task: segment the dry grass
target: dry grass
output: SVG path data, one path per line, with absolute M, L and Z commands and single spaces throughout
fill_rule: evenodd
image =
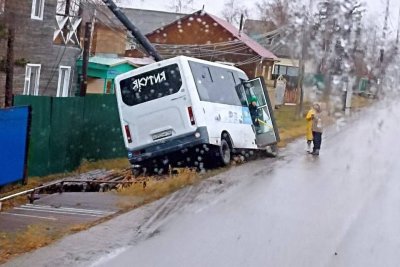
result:
M 357 95 L 353 95 L 352 100 L 352 108 L 355 109 L 359 109 L 364 108 L 370 106 L 373 102 L 374 104 L 375 100 L 371 98 L 369 98 L 362 96 Z
M 52 241 L 61 237 L 61 232 L 57 231 L 52 227 L 47 225 L 31 225 L 24 230 L 17 233 L 0 233 L 0 263 L 4 263 L 9 258 L 26 252 L 34 250 L 47 245 L 51 243 Z
M 306 134 L 306 123 L 303 117 L 298 119 L 296 114 L 297 106 L 282 106 L 274 112 L 274 113 L 279 131 L 280 138 L 281 140 L 278 145 L 279 147 L 283 147 L 287 145 L 291 141 Z M 309 109 L 309 105 L 305 105 L 305 110 Z
M 209 170 L 203 173 L 199 173 L 192 169 L 184 168 L 174 169 L 178 172 L 172 175 L 172 174 L 160 177 L 143 177 L 138 179 L 135 183 L 130 186 L 119 189 L 117 193 L 122 196 L 131 198 L 123 199 L 118 203 L 118 207 L 120 208 L 122 213 L 152 202 L 168 195 L 184 187 L 198 183 L 200 181 L 219 174 L 227 170 L 229 167 L 221 168 Z
M 119 158 L 115 159 L 104 160 L 94 161 L 83 161 L 81 165 L 80 165 L 74 173 L 84 173 L 92 170 L 101 169 L 112 170 L 129 168 L 130 164 L 127 158 Z
M 11 258 L 27 252 L 29 252 L 48 245 L 61 238 L 66 235 L 86 230 L 93 226 L 102 222 L 109 218 L 104 218 L 92 223 L 80 224 L 76 224 L 66 228 L 51 226 L 52 225 L 38 224 L 30 225 L 25 229 L 18 232 L 8 233 L 0 232 L 0 264 L 4 263 Z
M 118 194 L 125 196 L 132 196 L 139 197 L 143 198 L 143 202 L 146 202 L 150 200 L 155 200 L 165 196 L 182 188 L 188 185 L 192 185 L 200 180 L 200 177 L 196 171 L 186 168 L 180 168 L 182 169 L 177 169 L 178 173 L 177 174 L 160 177 L 148 177 L 144 178 L 131 186 L 123 188 L 118 191 Z

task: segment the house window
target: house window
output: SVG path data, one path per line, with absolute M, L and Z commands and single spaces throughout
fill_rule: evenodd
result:
M 70 81 L 71 67 L 67 66 L 60 66 L 59 69 L 58 87 L 57 90 L 57 97 L 65 97 L 69 96 L 69 89 Z
M 43 19 L 44 7 L 45 0 L 32 0 L 32 7 L 31 18 L 34 19 L 41 20 Z
M 58 15 L 65 16 L 78 16 L 79 14 L 79 9 L 81 5 L 82 5 L 81 0 L 57 0 L 56 10 L 56 14 Z M 69 9 L 67 11 L 67 7 L 68 5 Z
M 81 24 L 82 19 L 79 15 L 79 11 L 81 7 L 81 0 L 57 0 L 56 13 L 56 26 L 53 38 L 54 43 L 60 45 L 80 45 L 78 34 L 78 29 Z
M 26 69 L 25 79 L 24 88 L 24 95 L 38 95 L 39 93 L 39 85 L 40 75 L 41 65 L 39 64 L 27 64 Z

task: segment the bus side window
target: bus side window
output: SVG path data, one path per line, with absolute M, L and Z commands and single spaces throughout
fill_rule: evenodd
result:
M 247 107 L 248 105 L 246 95 L 244 91 L 243 85 L 239 84 L 240 85 L 236 85 L 235 88 L 239 98 L 242 105 L 242 106 Z
M 213 80 L 211 74 L 211 73 L 208 67 L 204 66 L 200 68 L 195 65 L 194 64 L 193 73 L 195 80 L 200 99 L 204 101 L 210 101 L 211 96 L 210 96 L 208 88 L 212 86 Z

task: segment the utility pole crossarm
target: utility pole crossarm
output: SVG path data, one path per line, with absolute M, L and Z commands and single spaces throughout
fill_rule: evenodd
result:
M 159 61 L 163 59 L 149 41 L 140 31 L 126 16 L 115 3 L 111 0 L 102 0 L 113 13 L 120 21 L 132 34 L 143 47 L 149 54 L 149 55 L 153 57 L 155 61 Z

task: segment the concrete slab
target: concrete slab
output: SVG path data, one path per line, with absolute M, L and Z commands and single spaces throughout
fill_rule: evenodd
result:
M 136 198 L 120 196 L 111 192 L 104 193 L 92 192 L 69 192 L 60 194 L 42 195 L 40 199 L 35 201 L 34 204 L 27 204 L 16 207 L 11 210 L 0 212 L 0 232 L 14 232 L 22 230 L 31 225 L 43 225 L 58 228 L 67 228 L 74 225 L 94 222 L 98 220 L 116 213 L 121 209 L 123 203 L 134 203 L 139 200 Z

